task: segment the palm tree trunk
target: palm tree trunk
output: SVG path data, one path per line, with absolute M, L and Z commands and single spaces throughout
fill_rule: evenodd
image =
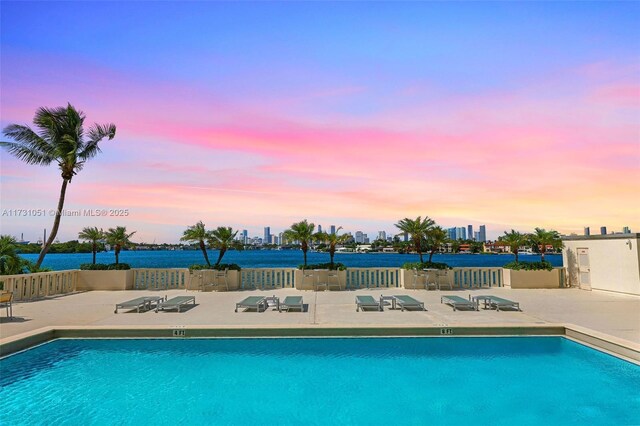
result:
M 219 255 L 217 261 L 215 265 L 218 266 L 220 263 L 223 257 L 226 252 L 227 249 L 223 247 L 220 249 Z
M 206 247 L 204 241 L 200 241 L 200 248 L 203 253 L 205 260 L 208 266 L 211 266 L 206 249 Z
M 307 264 L 307 250 L 305 249 L 303 249 L 304 265 L 305 267 Z
M 332 268 L 334 264 L 334 259 L 335 249 L 331 249 L 329 250 L 330 258 L 330 264 Z
M 517 265 L 518 261 L 518 250 L 517 247 L 514 253 L 515 255 L 515 262 Z
M 429 258 L 429 261 L 427 262 L 431 263 L 432 261 L 432 257 L 435 251 L 436 250 L 431 250 Z
M 92 249 L 93 263 L 95 266 L 96 262 L 96 257 L 97 245 L 94 241 L 92 244 Z
M 119 245 L 116 245 L 114 249 L 115 257 L 115 264 L 118 265 L 119 263 L 119 255 L 120 249 Z
M 546 249 L 545 245 L 543 244 L 541 248 L 541 262 L 544 262 L 544 258 Z
M 54 220 L 54 223 L 49 236 L 39 255 L 38 259 L 35 266 L 37 270 L 43 262 L 45 256 L 49 250 L 51 245 L 55 239 L 57 234 L 60 223 L 61 218 L 61 214 L 64 204 L 65 196 L 67 185 L 69 181 L 67 179 L 63 179 L 63 183 L 61 188 L 58 205 Z

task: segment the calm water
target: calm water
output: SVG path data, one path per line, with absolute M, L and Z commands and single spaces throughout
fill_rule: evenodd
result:
M 204 259 L 201 251 L 125 251 L 120 253 L 120 262 L 128 263 L 133 267 L 151 267 L 156 268 L 187 267 L 193 264 L 204 264 Z M 226 253 L 223 259 L 223 263 L 237 263 L 242 267 L 251 268 L 274 267 L 296 267 L 303 262 L 302 252 L 298 250 L 249 250 L 247 251 L 231 251 Z M 341 262 L 350 267 L 398 267 L 407 262 L 415 262 L 419 260 L 418 255 L 402 254 L 363 254 L 345 253 L 335 255 L 335 262 Z M 433 257 L 434 262 L 444 262 L 452 266 L 473 266 L 498 267 L 515 260 L 513 255 L 506 255 L 438 254 Z M 77 269 L 81 263 L 91 263 L 93 255 L 89 254 L 48 254 L 45 258 L 43 266 L 56 270 Z M 329 255 L 325 253 L 314 253 L 308 253 L 308 263 L 322 263 L 329 262 Z M 97 254 L 97 263 L 113 263 L 115 260 L 113 252 L 105 252 Z M 562 255 L 546 255 L 545 258 L 555 266 L 562 266 Z M 520 256 L 521 261 L 539 261 L 541 256 Z M 218 252 L 213 250 L 208 252 L 212 264 L 217 260 Z M 22 255 L 27 259 L 36 262 L 38 254 Z
M 4 425 L 79 424 L 209 424 L 232 425 L 289 424 L 329 425 L 360 424 L 492 424 L 527 425 L 606 424 L 610 425 L 637 424 L 640 417 L 640 367 L 559 337 L 507 338 L 260 339 L 164 340 L 61 340 L 0 360 L 0 423 Z

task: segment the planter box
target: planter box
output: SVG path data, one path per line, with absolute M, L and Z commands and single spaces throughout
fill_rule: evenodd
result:
M 129 290 L 133 289 L 133 270 L 108 270 L 86 271 L 80 270 L 78 274 L 77 290 L 90 290 L 94 291 L 113 290 Z
M 189 281 L 187 285 L 187 290 L 203 290 L 203 284 L 215 282 L 214 273 L 217 271 L 211 270 L 191 271 Z M 240 286 L 241 271 L 229 270 L 227 273 L 227 282 L 229 291 L 238 290 Z M 223 283 L 221 286 L 217 287 L 218 291 L 226 291 Z M 204 291 L 210 291 L 214 287 L 209 287 L 209 290 L 206 290 L 207 286 Z M 222 284 L 223 278 L 218 278 Z
M 315 270 L 311 271 L 314 276 L 304 279 L 302 270 L 294 270 L 294 280 L 295 288 L 299 290 L 315 290 L 315 283 L 327 283 L 328 270 Z M 347 276 L 346 271 L 337 271 L 340 286 L 340 290 L 345 290 Z M 336 279 L 332 279 L 332 291 L 337 288 L 333 285 Z M 323 286 L 320 288 L 324 289 L 327 287 Z
M 561 288 L 561 274 L 562 268 L 555 268 L 551 271 L 547 271 L 543 270 L 539 271 L 531 271 L 519 270 L 503 269 L 503 280 L 505 286 L 509 286 L 513 289 L 542 289 Z

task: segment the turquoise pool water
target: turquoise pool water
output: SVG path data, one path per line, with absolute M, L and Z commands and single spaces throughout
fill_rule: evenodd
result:
M 0 421 L 1 425 L 36 424 L 222 424 L 303 424 L 307 425 L 380 424 L 637 424 L 640 420 L 640 367 L 559 337 L 516 338 L 240 339 L 164 340 L 58 340 L 0 360 Z

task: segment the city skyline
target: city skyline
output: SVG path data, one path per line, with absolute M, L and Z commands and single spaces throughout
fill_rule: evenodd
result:
M 279 231 L 304 218 L 327 227 L 332 224 L 375 237 L 378 231 L 393 232 L 393 223 L 405 217 L 430 216 L 443 228 L 485 225 L 489 240 L 512 228 L 530 233 L 536 226 L 579 235 L 585 226 L 640 229 L 640 200 L 637 196 L 640 179 L 640 63 L 638 59 L 638 3 L 235 3 L 121 2 L 44 2 L 35 7 L 27 2 L 2 2 L 1 35 L 0 125 L 31 124 L 36 108 L 73 105 L 87 114 L 87 124 L 109 122 L 117 124 L 116 139 L 101 143 L 102 153 L 86 165 L 68 187 L 65 210 L 127 211 L 127 215 L 86 215 L 62 217 L 58 240 L 73 240 L 84 226 L 128 226 L 137 241 L 177 241 L 184 229 L 202 219 L 209 227 L 232 226 L 261 236 L 265 225 Z M 1 216 L 1 232 L 35 241 L 53 222 L 47 212 L 56 206 L 61 181 L 57 167 L 27 166 L 0 149 L 1 209 L 43 210 L 44 216 Z M 74 26 L 49 24 L 71 21 Z

